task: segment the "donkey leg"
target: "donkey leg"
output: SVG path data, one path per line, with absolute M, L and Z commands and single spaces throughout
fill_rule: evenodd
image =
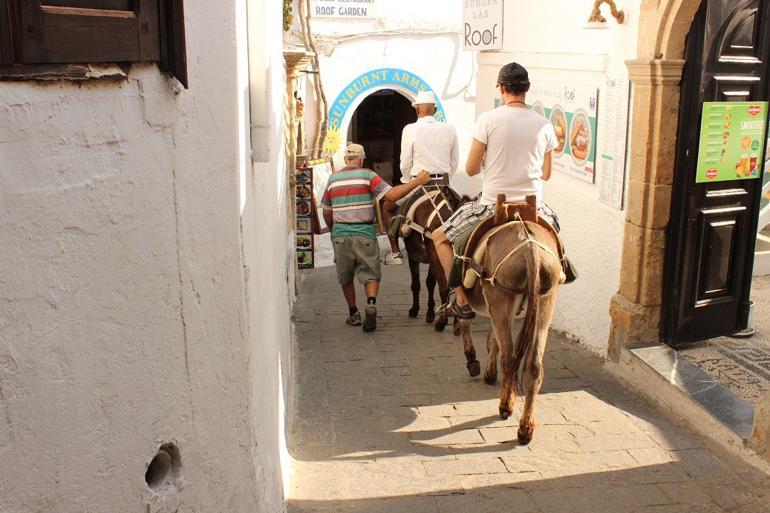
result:
M 491 287 L 485 287 L 484 292 L 495 337 L 498 342 L 503 373 L 503 380 L 500 392 L 499 414 L 504 421 L 512 414 L 515 401 L 515 384 L 517 369 L 514 368 L 514 344 L 511 325 L 511 317 L 513 305 L 513 298 L 509 295 Z
M 544 373 L 542 361 L 547 342 L 548 332 L 556 301 L 556 289 L 538 298 L 539 313 L 535 333 L 536 339 L 535 346 L 524 365 L 524 384 L 526 391 L 523 410 L 518 429 L 518 440 L 522 445 L 526 445 L 532 440 L 535 427 L 534 408 L 535 399 L 542 385 Z
M 413 297 L 413 304 L 409 312 L 409 317 L 416 318 L 419 313 L 419 297 L 421 285 L 420 283 L 419 268 L 419 262 L 409 259 L 409 265 L 411 277 L 411 289 Z
M 487 362 L 484 377 L 485 384 L 494 385 L 497 381 L 497 367 L 498 347 L 498 343 L 495 337 L 494 329 L 490 328 L 487 337 Z
M 426 279 L 426 284 L 428 295 L 428 300 L 426 318 L 426 323 L 433 323 L 435 319 L 435 301 L 434 296 L 436 281 L 431 268 L 429 268 Z
M 457 319 L 455 318 L 453 322 L 453 335 L 457 337 L 461 335 L 462 333 L 460 326 Z
M 480 364 L 477 359 L 471 331 L 472 324 L 472 320 L 458 320 L 458 324 L 460 327 L 462 333 L 464 349 L 464 353 L 466 358 L 466 366 L 471 377 L 476 377 L 481 373 Z
M 431 258 L 430 268 L 429 272 L 434 279 L 434 283 L 438 283 L 440 297 L 442 306 L 446 304 L 449 296 L 449 290 L 446 276 L 444 272 L 443 268 L 437 258 Z M 443 332 L 448 323 L 448 319 L 446 309 L 442 309 L 438 319 L 436 320 L 435 329 L 438 332 Z M 433 295 L 431 292 L 431 300 Z

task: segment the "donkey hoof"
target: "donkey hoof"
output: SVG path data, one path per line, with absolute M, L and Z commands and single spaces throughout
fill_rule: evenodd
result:
M 455 324 L 453 329 L 453 333 L 455 337 L 459 337 L 462 333 L 460 326 L 457 324 Z
M 488 385 L 492 386 L 496 384 L 497 380 L 497 376 L 495 375 L 489 375 L 485 374 L 484 377 L 484 382 Z
M 479 376 L 481 372 L 480 363 L 476 360 L 467 363 L 467 368 L 471 377 L 475 377 Z
M 438 320 L 435 324 L 434 328 L 436 332 L 443 332 L 446 327 L 448 323 L 446 318 L 442 316 Z
M 436 317 L 435 312 L 431 312 L 429 311 L 426 315 L 426 316 L 425 322 L 430 324 L 434 322 Z
M 502 406 L 500 406 L 499 410 L 500 416 L 502 420 L 506 420 L 510 417 L 511 413 L 511 410 L 506 407 Z
M 526 446 L 532 441 L 533 438 L 534 428 L 524 429 L 520 427 L 518 430 L 518 440 L 521 445 Z
M 413 309 L 410 309 L 408 314 L 410 318 L 417 318 L 419 314 L 419 309 L 411 308 Z

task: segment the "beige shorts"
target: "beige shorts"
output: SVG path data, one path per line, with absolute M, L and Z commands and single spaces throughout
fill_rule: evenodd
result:
M 353 281 L 355 276 L 362 285 L 374 281 L 380 281 L 381 277 L 379 254 L 379 245 L 377 240 L 362 236 L 346 236 L 332 239 L 335 258 L 335 262 L 339 284 L 344 285 Z

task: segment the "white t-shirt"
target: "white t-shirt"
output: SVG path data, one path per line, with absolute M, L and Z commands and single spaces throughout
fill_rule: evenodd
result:
M 542 184 L 541 179 L 545 153 L 556 148 L 558 144 L 552 124 L 541 115 L 529 109 L 502 106 L 484 113 L 477 120 L 473 138 L 487 145 L 483 169 L 483 183 L 481 203 L 485 205 L 495 205 L 497 194 L 505 194 L 508 202 L 523 201 L 527 195 L 536 194 L 539 203 L 542 198 Z
M 438 121 L 432 116 L 424 116 L 414 123 L 407 125 L 402 132 L 401 159 L 402 182 L 406 183 L 422 171 L 426 170 L 433 174 L 442 174 L 453 175 L 457 168 L 459 159 L 458 138 L 455 128 L 450 124 Z

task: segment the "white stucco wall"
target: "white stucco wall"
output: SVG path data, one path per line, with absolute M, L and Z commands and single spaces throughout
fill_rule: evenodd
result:
M 244 69 L 242 17 L 245 4 L 240 0 L 218 2 L 216 12 L 202 3 L 186 3 L 190 91 L 180 90 L 153 66 L 135 66 L 125 83 L 50 84 L 0 83 L 0 419 L 0 510 L 5 513 L 111 511 L 282 511 L 278 364 L 281 345 L 288 345 L 285 232 L 280 232 L 280 208 L 269 214 L 277 229 L 257 228 L 251 219 L 243 222 L 247 248 L 258 244 L 266 255 L 258 264 L 241 243 L 241 204 L 246 214 L 257 203 L 279 205 L 285 201 L 277 167 L 281 152 L 277 148 L 271 161 L 252 171 L 247 164 Z M 147 465 L 163 442 L 176 442 L 182 453 L 181 489 L 162 497 L 153 496 L 143 481 Z M 248 268 L 248 289 L 270 290 L 271 302 L 261 299 L 259 312 L 244 294 L 244 263 Z M 280 44 L 273 44 L 273 87 L 282 93 Z M 274 7 L 265 25 L 280 27 L 279 7 Z M 280 134 L 280 116 L 274 112 L 272 136 Z M 239 169 L 254 180 L 239 182 Z M 248 185 L 241 202 L 238 188 Z
M 608 75 L 628 76 L 625 61 L 636 57 L 640 0 L 625 2 L 620 6 L 626 13 L 626 23 L 619 25 L 612 19 L 606 6 L 602 10 L 609 23 L 607 30 L 587 30 L 583 28 L 591 10 L 591 4 L 566 0 L 523 3 L 515 9 L 506 9 L 504 51 L 479 53 L 477 114 L 493 108 L 497 93 L 494 87 L 499 69 L 508 62 L 516 61 L 527 67 L 532 83 L 544 82 L 592 86 L 599 89 L 599 117 L 597 139 L 597 163 L 607 135 L 602 132 L 602 111 L 606 111 L 606 99 L 601 95 Z M 554 328 L 564 331 L 600 354 L 606 354 L 610 327 L 609 306 L 611 298 L 618 290 L 625 213 L 601 203 L 598 166 L 597 181 L 592 185 L 557 172 L 545 186 L 544 199 L 560 215 L 563 238 L 569 254 L 580 272 L 580 279 L 572 284 L 562 287 L 553 323 Z

